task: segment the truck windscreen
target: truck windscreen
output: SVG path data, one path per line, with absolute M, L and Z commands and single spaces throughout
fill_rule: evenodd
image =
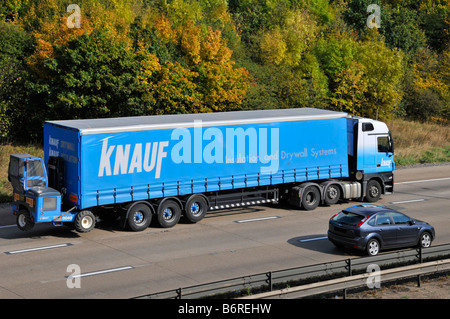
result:
M 44 169 L 41 164 L 41 161 L 37 160 L 29 160 L 27 166 L 28 164 L 27 171 L 27 186 L 29 187 L 42 186 L 46 187 L 46 178 L 45 174 Z

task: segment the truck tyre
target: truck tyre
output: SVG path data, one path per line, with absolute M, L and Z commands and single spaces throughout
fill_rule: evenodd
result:
M 324 196 L 324 201 L 326 205 L 331 205 L 335 204 L 339 201 L 341 193 L 340 188 L 337 184 L 331 184 L 326 190 Z
M 178 222 L 181 216 L 181 209 L 177 202 L 173 201 L 175 200 L 170 200 L 163 201 L 158 207 L 158 215 L 157 213 L 158 224 L 163 228 L 169 228 L 175 226 Z
M 365 198 L 367 202 L 374 202 L 378 201 L 381 195 L 381 187 L 378 181 L 374 180 L 370 180 L 367 185 L 366 196 Z
M 95 215 L 90 211 L 86 210 L 78 213 L 75 218 L 74 223 L 75 230 L 82 233 L 86 233 L 90 231 L 95 227 L 96 219 Z
M 33 228 L 35 224 L 32 219 L 29 212 L 25 209 L 22 209 L 18 211 L 16 222 L 19 229 L 23 231 L 27 231 L 32 229 Z
M 142 231 L 144 230 L 150 225 L 152 217 L 152 213 L 150 208 L 147 205 L 143 204 L 140 204 L 133 206 L 128 213 L 127 223 L 131 230 L 136 231 Z
M 190 197 L 187 201 L 185 205 L 185 216 L 191 223 L 195 223 L 203 219 L 208 209 L 207 201 L 206 201 L 204 197 L 196 195 Z
M 305 210 L 313 210 L 319 205 L 320 199 L 320 193 L 317 187 L 313 186 L 308 186 L 303 191 L 301 200 L 302 206 Z

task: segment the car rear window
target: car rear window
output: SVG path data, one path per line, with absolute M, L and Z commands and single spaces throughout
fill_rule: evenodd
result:
M 332 219 L 335 221 L 342 224 L 350 225 L 355 226 L 362 221 L 365 217 L 366 216 L 355 214 L 356 213 L 346 212 L 344 211 L 339 213 Z

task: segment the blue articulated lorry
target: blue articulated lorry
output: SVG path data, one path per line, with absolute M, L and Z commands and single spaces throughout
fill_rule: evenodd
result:
M 117 218 L 123 226 L 135 231 L 145 230 L 154 217 L 161 227 L 171 227 L 177 224 L 182 214 L 190 222 L 198 222 L 210 211 L 277 202 L 283 202 L 308 210 L 314 210 L 319 204 L 330 205 L 344 199 L 355 199 L 375 202 L 384 194 L 393 192 L 394 178 L 393 142 L 390 132 L 384 123 L 370 119 L 351 116 L 346 113 L 308 108 L 295 109 L 243 111 L 217 113 L 148 116 L 99 119 L 48 121 L 44 125 L 44 160 L 27 154 L 11 154 L 8 175 L 13 187 L 13 209 L 19 229 L 29 230 L 37 223 L 52 223 L 57 226 L 72 222 L 78 232 L 87 232 L 93 229 L 98 219 Z

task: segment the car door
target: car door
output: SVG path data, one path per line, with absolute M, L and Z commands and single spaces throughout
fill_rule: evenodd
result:
M 399 246 L 407 246 L 416 244 L 418 240 L 419 230 L 418 226 L 412 223 L 411 222 L 411 218 L 405 215 L 398 212 L 392 212 L 391 214 L 394 224 L 398 231 L 397 234 L 397 242 Z
M 375 222 L 375 231 L 380 234 L 383 241 L 382 246 L 386 247 L 396 246 L 397 236 L 397 229 L 393 223 L 389 212 L 384 212 L 377 214 Z

